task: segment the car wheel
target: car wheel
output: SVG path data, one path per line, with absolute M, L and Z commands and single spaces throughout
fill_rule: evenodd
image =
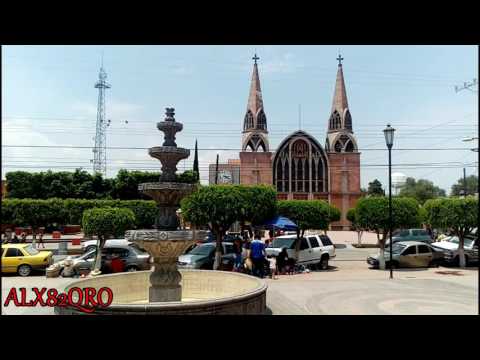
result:
M 318 264 L 318 268 L 321 270 L 327 270 L 328 268 L 328 263 L 329 259 L 328 256 L 322 256 L 322 257 L 319 263 Z
M 126 271 L 129 272 L 136 272 L 138 270 L 136 266 L 130 266 L 128 267 L 127 267 Z
M 92 245 L 88 246 L 87 246 L 85 250 L 85 253 L 89 252 L 96 249 L 96 246 Z
M 17 270 L 18 274 L 23 277 L 29 276 L 32 270 L 32 269 L 29 265 L 23 264 L 24 265 L 20 265 Z

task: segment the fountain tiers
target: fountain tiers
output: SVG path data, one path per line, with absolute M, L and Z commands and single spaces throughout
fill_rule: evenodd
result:
M 182 291 L 180 283 L 182 278 L 177 268 L 177 260 L 190 246 L 207 235 L 207 231 L 178 231 L 179 221 L 176 212 L 180 205 L 181 199 L 195 191 L 196 184 L 187 184 L 175 182 L 178 162 L 191 154 L 189 149 L 179 148 L 175 142 L 175 134 L 183 129 L 183 125 L 175 121 L 173 108 L 166 108 L 166 117 L 164 121 L 157 123 L 157 128 L 165 133 L 163 146 L 149 148 L 149 155 L 161 161 L 162 173 L 158 183 L 144 183 L 139 185 L 139 191 L 150 197 L 157 203 L 158 211 L 155 221 L 155 229 L 131 230 L 126 232 L 125 238 L 143 248 L 152 256 L 154 268 L 150 275 L 149 302 L 161 302 L 182 301 Z
M 155 270 L 150 275 L 149 299 L 154 299 L 154 301 L 180 301 L 182 294 L 180 283 L 182 277 L 177 268 L 177 259 L 181 255 L 193 244 L 199 239 L 204 239 L 208 232 L 203 230 L 197 231 L 177 230 L 173 231 L 146 230 L 130 230 L 125 233 L 125 238 L 130 241 L 135 243 L 140 247 L 146 250 L 152 257 Z

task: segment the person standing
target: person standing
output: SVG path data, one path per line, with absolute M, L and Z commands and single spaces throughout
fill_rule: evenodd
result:
M 44 249 L 45 247 L 43 240 L 43 232 L 40 232 L 38 240 L 38 247 L 39 249 L 41 244 Z
M 242 264 L 242 246 L 241 239 L 237 237 L 234 242 L 234 245 L 233 243 L 235 257 L 234 262 L 234 271 L 239 271 Z
M 16 244 L 20 243 L 19 242 L 19 240 L 17 234 L 15 233 L 11 241 L 11 243 Z
M 26 243 L 26 238 L 27 236 L 25 232 L 22 232 L 21 237 L 21 243 Z
M 259 234 L 257 233 L 254 238 L 254 239 L 251 243 L 251 250 L 250 252 L 253 265 L 253 275 L 258 277 L 263 278 L 264 274 L 265 262 L 265 246 L 261 239 Z

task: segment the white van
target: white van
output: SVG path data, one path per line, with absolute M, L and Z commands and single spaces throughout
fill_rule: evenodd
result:
M 297 263 L 303 265 L 312 265 L 322 270 L 328 269 L 328 261 L 336 256 L 334 246 L 330 239 L 327 235 L 305 235 L 300 241 Z M 281 251 L 285 247 L 290 258 L 296 258 L 295 243 L 296 235 L 284 235 L 274 239 L 266 249 L 267 256 L 277 256 Z

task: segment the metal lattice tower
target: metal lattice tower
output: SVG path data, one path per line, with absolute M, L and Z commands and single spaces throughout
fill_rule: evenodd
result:
M 110 124 L 110 120 L 106 119 L 105 90 L 111 88 L 111 85 L 106 82 L 107 75 L 103 67 L 103 59 L 99 74 L 99 79 L 94 87 L 99 89 L 97 112 L 95 143 L 93 151 L 94 155 L 93 166 L 93 171 L 101 173 L 106 178 L 106 129 Z

